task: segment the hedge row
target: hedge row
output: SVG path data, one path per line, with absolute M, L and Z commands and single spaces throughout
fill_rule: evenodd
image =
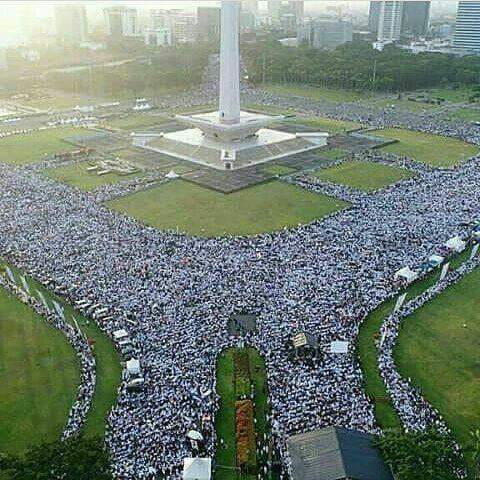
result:
M 235 390 L 236 398 L 243 398 L 250 395 L 251 391 L 251 383 L 250 361 L 247 349 L 235 349 L 233 358 L 234 366 L 234 374 Z

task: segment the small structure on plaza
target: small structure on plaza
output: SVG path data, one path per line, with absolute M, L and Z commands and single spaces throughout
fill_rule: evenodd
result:
M 316 355 L 318 351 L 318 342 L 316 336 L 308 332 L 303 331 L 298 333 L 294 335 L 293 340 L 293 344 L 295 351 L 298 356 L 303 356 L 307 353 L 313 353 L 313 355 Z
M 242 110 L 240 104 L 240 62 L 239 39 L 240 4 L 237 0 L 222 0 L 221 9 L 220 83 L 219 110 L 189 115 L 176 115 L 176 120 L 190 128 L 169 133 L 149 134 L 133 133 L 134 144 L 148 149 L 207 166 L 219 170 L 234 170 L 307 151 L 326 145 L 328 134 L 322 132 L 306 135 L 289 133 L 267 127 L 284 119 L 283 115 L 269 115 Z
M 249 332 L 253 332 L 257 331 L 257 319 L 255 315 L 249 314 L 235 314 L 230 317 L 228 324 L 228 329 L 231 334 L 240 334 Z
M 381 457 L 379 452 L 373 444 L 373 436 L 356 430 L 334 427 L 328 427 L 305 433 L 291 436 L 287 441 L 288 452 L 292 463 L 291 472 L 291 480 L 393 480 L 393 476 L 390 470 Z
M 211 480 L 211 458 L 198 458 L 185 458 L 184 461 L 183 476 L 183 480 Z

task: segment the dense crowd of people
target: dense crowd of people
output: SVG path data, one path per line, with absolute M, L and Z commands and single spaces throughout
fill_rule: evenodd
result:
M 302 362 L 291 355 L 293 333 L 304 330 L 316 334 L 324 346 L 335 340 L 355 341 L 361 321 L 367 313 L 395 291 L 393 276 L 400 266 L 420 264 L 434 248 L 456 233 L 466 235 L 468 222 L 476 219 L 480 182 L 478 157 L 452 171 L 431 171 L 374 194 L 365 196 L 352 208 L 296 229 L 253 237 L 205 239 L 158 231 L 111 211 L 93 201 L 91 197 L 40 176 L 8 166 L 0 166 L 0 253 L 74 301 L 85 299 L 108 308 L 111 320 L 98 322 L 110 336 L 117 328 L 125 328 L 138 346 L 145 382 L 141 392 L 129 392 L 123 383 L 116 404 L 109 418 L 107 444 L 112 454 L 114 472 L 118 478 L 148 478 L 159 473 L 179 477 L 183 458 L 193 453 L 186 434 L 191 428 L 201 429 L 206 439 L 206 454 L 214 454 L 215 434 L 213 420 L 218 403 L 215 393 L 215 361 L 220 350 L 238 341 L 227 332 L 227 321 L 232 313 L 247 312 L 258 316 L 258 332 L 250 334 L 248 341 L 264 355 L 267 364 L 273 436 L 285 457 L 285 438 L 294 433 L 332 424 L 373 432 L 378 431 L 371 404 L 363 391 L 361 372 L 352 351 L 347 355 L 330 354 L 327 348 L 313 363 Z M 316 186 L 305 183 L 303 187 L 315 190 Z
M 102 206 L 98 201 L 115 195 L 116 189 L 145 188 L 134 183 L 107 187 L 95 194 L 81 193 L 28 170 L 0 164 L 0 254 L 73 302 L 81 301 L 107 309 L 109 314 L 96 321 L 111 338 L 117 329 L 126 329 L 136 346 L 145 382 L 140 392 L 127 390 L 125 374 L 116 403 L 109 416 L 106 443 L 111 453 L 113 472 L 118 479 L 180 478 L 184 458 L 196 453 L 186 435 L 191 429 L 200 430 L 205 439 L 204 454 L 214 456 L 216 440 L 214 420 L 219 401 L 215 391 L 215 370 L 218 353 L 239 340 L 228 332 L 227 323 L 233 313 L 250 313 L 257 316 L 259 331 L 248 333 L 245 340 L 264 356 L 267 367 L 272 433 L 288 472 L 289 460 L 285 445 L 289 435 L 335 424 L 367 432 L 379 432 L 372 406 L 363 389 L 362 374 L 354 353 L 354 345 L 362 321 L 373 308 L 397 292 L 394 274 L 400 267 L 419 264 L 452 235 L 466 236 L 469 223 L 478 218 L 478 194 L 480 187 L 479 156 L 453 170 L 442 171 L 420 166 L 410 160 L 374 153 L 354 158 L 413 166 L 419 175 L 374 193 L 365 194 L 314 182 L 306 176 L 289 179 L 307 189 L 351 198 L 353 206 L 307 225 L 270 234 L 231 238 L 199 238 L 151 228 Z M 479 132 L 466 123 L 453 124 L 429 115 L 394 111 L 372 112 L 359 103 L 335 105 L 294 97 L 287 98 L 250 90 L 245 93 L 252 102 L 295 108 L 300 111 L 368 123 L 377 126 L 405 126 L 480 143 Z M 307 362 L 293 355 L 292 335 L 305 330 L 319 338 L 321 354 Z M 350 342 L 348 354 L 332 354 L 328 347 L 335 340 Z M 425 426 L 423 412 L 405 417 L 409 428 Z M 214 95 L 210 87 L 189 102 L 200 104 Z M 168 100 L 168 106 L 185 105 L 183 96 Z M 82 406 L 72 409 L 72 418 L 82 417 Z M 70 419 L 66 431 L 72 431 L 81 424 Z M 94 376 L 81 383 L 94 387 Z M 416 403 L 416 411 L 429 406 Z M 83 392 L 79 399 L 86 399 L 89 392 Z

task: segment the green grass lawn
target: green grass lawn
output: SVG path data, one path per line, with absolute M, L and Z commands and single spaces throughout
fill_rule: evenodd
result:
M 469 144 L 460 140 L 408 130 L 398 129 L 386 129 L 372 132 L 374 135 L 398 140 L 398 143 L 392 144 L 381 149 L 384 151 L 398 155 L 411 157 L 417 160 L 436 167 L 451 167 L 456 165 L 477 154 L 479 150 L 477 146 Z
M 78 148 L 62 140 L 80 133 L 81 129 L 69 127 L 57 128 L 39 131 L 30 134 L 10 136 L 0 140 L 0 162 L 18 165 L 24 165 L 41 160 L 45 155 L 74 150 Z
M 89 320 L 77 312 L 61 298 L 53 294 L 34 279 L 27 277 L 32 293 L 36 294 L 37 290 L 41 291 L 52 309 L 54 300 L 63 305 L 67 320 L 71 322 L 74 315 L 82 331 L 95 342 L 94 347 L 96 361 L 97 383 L 91 409 L 88 414 L 84 431 L 85 435 L 104 435 L 107 415 L 116 401 L 117 391 L 121 378 L 121 371 L 120 358 L 111 341 L 94 322 Z M 58 427 L 52 421 L 50 425 L 48 415 L 35 417 L 42 431 L 46 431 L 45 438 L 54 440 L 60 433 L 66 421 L 69 410 L 76 396 L 76 388 L 71 386 L 68 382 L 60 378 L 57 388 L 59 399 L 68 398 L 68 406 L 65 411 L 58 408 L 58 417 L 63 416 Z M 35 391 L 37 387 L 41 395 L 43 388 L 51 388 L 51 380 L 40 379 L 29 392 L 24 401 L 28 403 L 24 408 L 29 409 L 28 398 L 35 397 Z M 26 379 L 36 373 L 33 368 L 37 362 L 42 362 L 41 359 L 28 359 L 23 350 L 23 359 Z M 44 439 L 24 431 L 24 433 L 31 438 L 24 438 L 17 449 L 23 449 L 31 443 L 36 443 Z M 50 329 L 47 323 L 29 309 L 26 309 L 38 319 L 37 323 L 45 325 L 56 334 L 56 329 Z M 57 351 L 63 352 L 53 342 L 49 347 L 46 336 L 48 351 L 52 354 Z M 19 271 L 11 266 L 12 270 L 19 282 Z M 4 364 L 10 365 L 2 359 L 0 363 L 0 373 Z M 3 392 L 11 391 L 3 388 L 0 392 L 0 406 Z M 29 428 L 37 428 L 36 423 L 32 421 Z M 0 358 L 3 358 L 2 346 L 0 342 Z M 2 324 L 3 318 L 0 308 L 0 324 Z M 14 309 L 11 314 L 19 317 Z M 65 342 L 68 348 L 74 354 L 66 340 Z M 75 370 L 77 367 L 76 358 L 74 357 Z M 56 405 L 55 397 L 51 403 Z M 0 440 L 2 438 L 0 421 Z M 12 300 L 21 305 L 17 299 Z M 29 416 L 29 410 L 24 415 Z M 23 413 L 19 412 L 20 419 Z M 62 339 L 66 338 L 60 333 Z M 66 362 L 67 357 L 61 361 Z M 52 413 L 52 418 L 56 417 Z M 50 402 L 49 398 L 46 402 Z
M 452 118 L 453 118 L 474 122 L 480 122 L 480 108 L 473 109 L 467 108 L 462 108 L 457 110 L 452 114 Z
M 415 112 L 419 112 L 425 110 L 434 110 L 439 108 L 439 105 L 418 101 L 411 101 L 404 97 L 400 99 L 396 98 L 391 98 L 373 99 L 368 102 L 375 106 L 385 108 L 393 108 L 401 110 L 406 110 Z
M 263 172 L 273 175 L 286 175 L 292 173 L 296 171 L 294 168 L 281 165 L 270 164 L 263 168 Z
M 320 131 L 325 131 L 332 134 L 336 134 L 355 129 L 360 127 L 361 125 L 357 123 L 349 121 L 344 121 L 332 119 L 324 117 L 299 117 L 287 121 L 316 128 Z
M 32 444 L 55 440 L 61 435 L 71 407 L 76 397 L 76 388 L 80 380 L 79 369 L 75 353 L 63 334 L 48 324 L 32 310 L 0 287 L 0 451 L 21 452 Z
M 411 378 L 414 385 L 420 388 L 428 401 L 440 411 L 460 442 L 465 446 L 469 440 L 469 432 L 480 426 L 480 369 L 479 350 L 480 328 L 480 297 L 478 293 L 480 286 L 480 269 L 476 269 L 406 319 L 400 333 L 395 351 L 396 362 L 402 375 Z
M 379 333 L 382 322 L 393 310 L 397 297 L 387 301 L 371 312 L 362 323 L 357 341 L 357 353 L 364 376 L 365 390 L 374 405 L 377 422 L 384 429 L 392 428 L 400 426 L 400 421 L 391 403 L 378 369 L 376 341 L 379 337 Z M 437 282 L 441 270 L 437 269 L 427 277 L 414 283 L 407 288 L 407 301 L 419 295 Z M 467 250 L 450 261 L 451 269 L 457 268 L 469 257 L 470 249 Z M 408 361 L 415 366 L 416 358 L 412 357 Z M 406 319 L 406 325 L 410 319 Z
M 87 169 L 90 165 L 85 162 L 67 165 L 56 168 L 51 168 L 44 171 L 51 178 L 62 183 L 69 184 L 80 189 L 88 191 L 105 184 L 111 184 L 145 175 L 145 172 L 140 172 L 128 175 L 122 175 L 111 173 L 104 175 L 99 175 L 95 172 L 88 172 Z
M 345 150 L 338 148 L 334 148 L 330 149 L 325 149 L 317 150 L 316 153 L 323 159 L 329 159 L 336 160 L 341 159 L 347 156 L 348 152 Z
M 365 94 L 351 90 L 333 89 L 323 87 L 282 84 L 266 84 L 261 86 L 262 89 L 280 95 L 292 95 L 299 96 L 316 100 L 323 100 L 343 103 L 350 102 L 364 98 Z
M 447 102 L 459 103 L 468 102 L 470 96 L 474 93 L 473 89 L 469 86 L 465 86 L 458 89 L 440 88 L 435 88 L 431 89 L 412 92 L 414 94 L 424 94 L 428 98 L 434 99 L 437 98 L 444 98 Z
M 413 174 L 405 170 L 391 166 L 379 164 L 374 162 L 357 162 L 345 162 L 330 168 L 322 169 L 312 175 L 326 181 L 338 184 L 346 185 L 350 187 L 366 191 L 373 191 L 390 185 L 404 179 L 411 178 Z
M 235 423 L 235 405 L 236 395 L 234 381 L 234 365 L 233 356 L 235 349 L 230 347 L 219 355 L 217 363 L 217 379 L 216 392 L 221 398 L 220 407 L 216 415 L 215 422 L 218 442 L 216 453 L 217 469 L 214 476 L 215 480 L 256 480 L 256 475 L 238 475 L 234 469 L 236 464 Z M 255 431 L 261 437 L 268 432 L 267 415 L 268 402 L 267 379 L 265 364 L 262 358 L 254 348 L 247 348 L 252 378 L 255 391 L 255 416 L 256 420 Z
M 161 229 L 178 229 L 189 234 L 205 236 L 230 235 L 246 235 L 268 232 L 298 225 L 300 223 L 307 223 L 348 206 L 346 202 L 330 197 L 314 193 L 290 184 L 274 181 L 262 184 L 226 195 L 184 181 L 178 180 L 108 202 L 108 206 Z

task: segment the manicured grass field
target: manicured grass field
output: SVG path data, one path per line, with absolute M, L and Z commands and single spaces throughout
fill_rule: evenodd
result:
M 24 165 L 39 161 L 46 155 L 50 155 L 56 153 L 70 151 L 78 148 L 64 141 L 63 139 L 79 134 L 81 130 L 77 128 L 64 127 L 66 128 L 57 128 L 44 130 L 36 132 L 30 134 L 10 136 L 0 140 L 0 162 L 8 163 L 18 165 Z
M 477 146 L 469 144 L 460 140 L 408 130 L 398 129 L 386 129 L 373 132 L 374 135 L 395 139 L 400 142 L 383 147 L 383 150 L 393 154 L 411 157 L 417 160 L 436 167 L 452 167 L 477 154 L 479 150 Z
M 330 149 L 326 149 L 328 150 L 322 149 L 315 152 L 322 158 L 336 160 L 341 159 L 347 156 L 348 152 L 345 150 L 337 148 L 334 148 Z
M 236 464 L 235 423 L 235 402 L 236 398 L 234 376 L 234 364 L 233 359 L 234 347 L 224 351 L 219 355 L 217 363 L 217 379 L 216 392 L 221 398 L 221 403 L 215 419 L 218 443 L 216 454 L 217 469 L 215 473 L 215 480 L 256 480 L 256 475 L 238 475 L 234 469 Z M 268 400 L 266 371 L 264 361 L 255 349 L 247 347 L 255 392 L 255 414 L 256 422 L 255 429 L 260 438 L 268 432 L 267 417 Z
M 62 183 L 65 183 L 86 191 L 91 190 L 102 185 L 116 183 L 120 181 L 138 177 L 146 174 L 144 172 L 140 172 L 128 175 L 122 175 L 111 173 L 104 175 L 97 175 L 96 172 L 87 172 L 88 163 L 82 162 L 83 163 L 72 164 L 56 168 L 47 169 L 45 172 L 49 177 Z
M 256 234 L 278 230 L 287 226 L 291 227 L 303 223 L 307 223 L 348 206 L 348 204 L 337 199 L 317 194 L 289 184 L 275 181 L 259 185 L 226 195 L 181 180 L 177 180 L 154 188 L 136 193 L 107 203 L 110 207 L 161 229 L 178 229 L 189 234 L 205 236 L 238 235 Z
M 0 287 L 0 451 L 17 452 L 25 450 L 28 446 L 45 441 L 53 441 L 59 437 L 66 423 L 69 411 L 76 397 L 76 388 L 80 380 L 77 359 L 73 350 L 62 333 L 50 326 L 32 310 Z
M 263 168 L 263 171 L 269 174 L 276 175 L 286 175 L 294 172 L 297 171 L 293 168 L 281 165 L 270 164 Z
M 469 440 L 469 432 L 480 426 L 480 371 L 479 350 L 480 328 L 480 269 L 477 269 L 449 288 L 439 296 L 407 318 L 400 332 L 395 353 L 396 361 L 400 372 L 406 377 L 410 377 L 415 385 L 421 389 L 426 399 L 441 412 L 447 422 L 451 427 L 457 439 L 465 446 Z
M 452 116 L 454 118 L 474 122 L 480 122 L 480 108 L 473 109 L 465 108 L 461 108 L 453 113 Z
M 309 86 L 282 84 L 266 84 L 261 86 L 261 88 L 269 92 L 281 95 L 292 95 L 299 96 L 316 100 L 323 100 L 343 103 L 350 102 L 364 98 L 365 94 L 351 90 L 333 89 L 316 86 Z
M 53 440 L 59 436 L 67 419 L 68 413 L 76 397 L 76 384 L 79 380 L 78 367 L 75 354 L 62 334 L 48 325 L 44 320 L 13 297 L 2 311 L 2 301 L 0 297 L 0 331 L 3 327 L 3 320 L 13 317 L 27 334 L 30 317 L 35 319 L 34 338 L 18 339 L 22 344 L 18 347 L 19 355 L 15 365 L 3 347 L 4 342 L 0 342 L 0 378 L 4 373 L 4 369 L 23 369 L 18 381 L 30 381 L 29 378 L 39 378 L 20 392 L 17 387 L 9 388 L 12 383 L 4 382 L 0 394 L 0 442 L 12 443 L 12 448 L 17 451 L 46 439 Z M 96 324 L 79 314 L 61 298 L 54 295 L 33 279 L 27 276 L 27 281 L 32 292 L 41 291 L 53 310 L 53 300 L 63 305 L 67 320 L 72 322 L 73 315 L 83 332 L 94 341 L 94 349 L 96 360 L 97 381 L 94 399 L 83 432 L 87 435 L 104 435 L 106 418 L 116 399 L 117 390 L 121 377 L 120 359 L 111 341 L 99 328 Z M 19 396 L 17 413 L 11 417 L 13 423 L 25 417 L 27 422 L 25 429 L 3 431 L 3 395 L 7 398 Z M 72 357 L 75 381 L 73 385 L 63 375 Z M 41 327 L 49 331 L 41 337 L 37 337 Z M 11 267 L 19 284 L 19 270 Z M 45 373 L 37 367 L 45 364 L 49 367 Z M 33 408 L 42 409 L 47 414 L 39 414 Z M 45 405 L 36 405 L 36 399 L 41 399 Z M 37 428 L 43 434 L 36 435 Z M 58 347 L 61 339 L 64 346 Z M 40 349 L 29 347 L 38 345 Z M 23 345 L 29 346 L 27 350 Z
M 413 94 L 418 94 L 422 93 L 427 97 L 432 99 L 439 98 L 444 98 L 447 102 L 459 103 L 468 102 L 469 99 L 474 92 L 472 87 L 467 86 L 456 89 L 442 88 L 436 88 L 432 89 L 413 92 Z
M 373 162 L 345 162 L 330 168 L 322 169 L 312 175 L 323 180 L 338 184 L 346 185 L 350 187 L 366 191 L 373 191 L 390 185 L 404 179 L 411 178 L 413 174 L 403 169 L 398 168 Z
M 396 298 L 386 301 L 368 315 L 361 326 L 357 343 L 357 354 L 363 371 L 365 383 L 365 391 L 374 404 L 376 417 L 379 424 L 384 429 L 396 427 L 400 425 L 399 419 L 392 405 L 378 370 L 377 349 L 375 342 L 379 337 L 379 333 L 382 322 L 391 312 L 396 302 Z M 407 288 L 407 301 L 422 293 L 437 282 L 439 275 L 439 268 L 423 279 L 414 283 Z M 458 268 L 469 256 L 470 248 L 450 261 L 451 269 Z M 427 334 L 424 341 L 432 340 L 427 354 L 435 354 L 436 347 L 434 346 L 435 338 Z M 413 355 L 406 359 L 409 365 L 415 367 L 417 360 Z M 431 382 L 436 383 L 436 376 L 431 375 Z M 405 320 L 405 329 L 410 319 Z M 462 308 L 458 307 L 458 312 L 462 312 Z M 402 373 L 407 374 L 402 366 Z M 411 337 L 414 342 L 419 339 Z M 396 345 L 402 345 L 400 340 Z M 449 355 L 447 350 L 444 355 Z
M 325 131 L 329 133 L 334 134 L 340 133 L 358 128 L 362 125 L 354 122 L 337 120 L 324 117 L 300 117 L 300 116 L 296 118 L 289 121 L 294 122 L 300 124 L 310 126 L 316 128 L 320 131 Z
M 394 108 L 400 110 L 405 110 L 415 112 L 420 112 L 424 110 L 434 110 L 439 108 L 439 106 L 435 104 L 428 103 L 420 101 L 411 101 L 404 97 L 400 99 L 394 98 L 373 99 L 368 102 L 374 106 L 384 108 Z

